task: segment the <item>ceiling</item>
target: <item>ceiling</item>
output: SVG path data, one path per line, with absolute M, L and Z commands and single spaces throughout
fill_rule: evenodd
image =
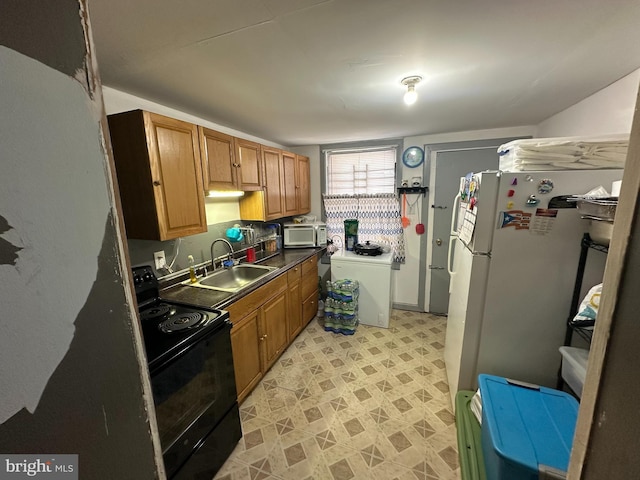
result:
M 219 0 L 88 0 L 98 62 L 103 84 L 255 136 L 288 146 L 309 145 L 536 124 L 640 68 L 640 1 L 631 0 Z M 399 81 L 408 75 L 422 75 L 417 103 L 408 107 L 401 101 L 405 90 Z

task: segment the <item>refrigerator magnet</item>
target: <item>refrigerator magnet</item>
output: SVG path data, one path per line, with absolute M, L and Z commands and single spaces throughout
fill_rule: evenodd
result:
M 514 202 L 513 201 L 508 201 L 507 203 L 507 207 L 505 208 L 509 209 L 512 209 L 514 205 Z
M 516 186 L 518 184 L 517 177 L 514 177 L 511 182 L 512 187 L 513 186 Z
M 526 202 L 526 206 L 528 207 L 532 207 L 538 205 L 540 201 L 535 195 L 530 195 Z
M 511 189 L 509 190 L 508 191 L 507 196 L 509 197 L 513 197 L 515 193 L 515 190 Z
M 553 181 L 550 179 L 543 179 L 539 182 L 537 190 L 541 194 L 545 194 L 549 193 L 553 190 L 554 186 Z

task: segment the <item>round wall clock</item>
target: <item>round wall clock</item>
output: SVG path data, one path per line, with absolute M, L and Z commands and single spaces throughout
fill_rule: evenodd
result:
M 423 163 L 424 159 L 424 151 L 421 147 L 413 146 L 408 148 L 403 152 L 402 157 L 403 164 L 408 167 L 413 168 L 417 167 Z

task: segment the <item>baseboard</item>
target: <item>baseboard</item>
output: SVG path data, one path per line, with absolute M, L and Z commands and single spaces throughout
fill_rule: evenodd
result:
M 420 312 L 424 312 L 424 311 L 420 306 L 416 305 L 407 304 L 394 302 L 392 305 L 392 309 L 411 311 Z

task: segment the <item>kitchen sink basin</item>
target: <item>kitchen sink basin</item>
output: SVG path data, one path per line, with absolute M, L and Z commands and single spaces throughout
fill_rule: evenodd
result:
M 249 286 L 278 268 L 276 267 L 248 264 L 240 264 L 224 270 L 220 270 L 202 279 L 195 283 L 190 283 L 190 281 L 184 282 L 184 284 L 196 287 L 205 288 L 234 293 L 239 291 Z

